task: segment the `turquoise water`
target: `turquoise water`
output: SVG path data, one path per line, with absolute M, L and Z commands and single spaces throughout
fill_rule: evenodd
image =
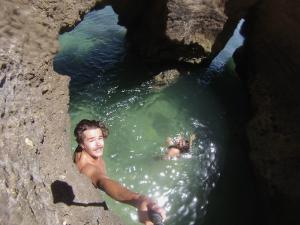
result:
M 228 61 L 234 49 L 242 43 L 242 39 L 236 35 L 231 41 L 223 52 L 216 58 L 208 69 L 199 71 L 182 77 L 174 84 L 160 90 L 154 88 L 150 78 L 151 73 L 148 67 L 136 57 L 126 54 L 126 45 L 124 41 L 126 30 L 117 25 L 117 17 L 109 6 L 100 11 L 94 11 L 85 16 L 84 20 L 72 31 L 61 35 L 59 39 L 61 48 L 54 61 L 54 69 L 61 74 L 65 74 L 71 76 L 70 91 L 70 112 L 73 130 L 75 125 L 83 118 L 104 120 L 110 128 L 110 134 L 105 144 L 105 158 L 109 176 L 131 189 L 154 198 L 167 210 L 167 225 L 190 225 L 202 220 L 206 214 L 210 191 L 214 188 L 221 173 L 220 167 L 222 151 L 226 149 L 226 144 L 230 134 L 229 130 L 231 121 L 227 117 L 228 105 L 215 89 L 214 80 L 223 80 L 226 74 L 225 82 L 229 82 L 233 88 L 224 92 L 231 94 L 240 88 Z M 160 159 L 165 150 L 165 138 L 174 137 L 181 134 L 188 138 L 192 133 L 196 134 L 197 138 L 189 154 L 185 154 L 181 159 L 165 161 Z M 126 205 L 114 201 L 105 196 L 106 200 L 110 209 L 114 211 L 127 225 L 138 224 L 135 209 Z M 77 147 L 74 139 L 72 145 L 73 150 Z

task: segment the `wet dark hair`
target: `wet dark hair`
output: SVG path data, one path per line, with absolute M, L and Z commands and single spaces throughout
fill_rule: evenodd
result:
M 78 145 L 73 155 L 73 160 L 75 163 L 75 157 L 78 152 L 82 151 L 80 144 L 83 143 L 84 136 L 83 132 L 90 129 L 95 129 L 99 128 L 102 132 L 103 138 L 107 138 L 109 134 L 109 131 L 105 124 L 101 121 L 91 120 L 83 119 L 77 124 L 74 130 L 74 134 L 76 138 Z
M 106 138 L 108 137 L 109 133 L 109 131 L 105 124 L 101 121 L 91 120 L 83 119 L 77 124 L 74 130 L 74 134 L 76 138 L 77 143 L 80 144 L 83 142 L 83 138 L 84 138 L 83 132 L 89 129 L 93 129 L 97 128 L 101 129 L 103 137 Z
M 185 140 L 184 145 L 180 148 L 179 148 L 182 153 L 188 152 L 190 148 L 190 144 L 188 140 Z

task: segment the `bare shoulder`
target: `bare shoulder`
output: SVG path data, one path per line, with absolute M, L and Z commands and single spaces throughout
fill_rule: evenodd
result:
M 98 174 L 99 173 L 97 168 L 96 166 L 89 163 L 86 163 L 80 170 L 80 172 L 86 175 L 91 178 L 92 177 L 96 174 Z
M 101 186 L 99 182 L 105 178 L 105 179 L 108 178 L 106 174 L 105 168 L 101 166 L 97 165 L 99 164 L 95 164 L 88 162 L 84 162 L 86 163 L 82 163 L 82 167 L 80 167 L 80 172 L 84 174 L 91 179 L 91 180 L 95 187 L 97 187 L 101 188 Z
M 79 152 L 81 153 L 77 153 L 75 157 L 75 162 L 80 172 L 85 174 L 90 177 L 94 175 L 95 174 L 102 175 L 106 175 L 106 171 L 105 164 L 104 160 L 101 158 L 95 160 L 90 157 L 88 156 L 90 155 L 83 153 L 85 152 Z
M 79 170 L 80 171 L 81 171 L 83 167 L 87 164 L 88 164 L 87 160 L 83 153 L 84 152 L 79 152 L 75 154 L 74 161 L 77 166 Z

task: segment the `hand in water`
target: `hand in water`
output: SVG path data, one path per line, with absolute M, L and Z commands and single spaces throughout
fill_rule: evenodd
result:
M 149 217 L 149 212 L 152 211 L 157 213 L 161 216 L 163 220 L 166 218 L 165 211 L 164 209 L 160 207 L 151 199 L 147 197 L 143 196 L 140 204 L 138 207 L 138 214 L 139 220 L 140 222 L 145 224 L 146 225 L 153 225 L 153 224 Z

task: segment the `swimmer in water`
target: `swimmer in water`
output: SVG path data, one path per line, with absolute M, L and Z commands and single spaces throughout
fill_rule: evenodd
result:
M 74 161 L 79 171 L 89 177 L 94 186 L 104 191 L 108 195 L 115 200 L 132 206 L 137 208 L 138 217 L 140 222 L 146 225 L 153 225 L 151 220 L 153 213 L 160 216 L 161 218 L 165 219 L 165 210 L 157 205 L 154 200 L 146 196 L 128 189 L 108 176 L 106 170 L 105 162 L 103 157 L 105 144 L 104 143 L 109 134 L 108 128 L 101 121 L 89 120 L 84 119 L 77 124 L 74 132 L 78 145 L 74 153 Z
M 168 159 L 178 158 L 182 155 L 181 154 L 187 153 L 189 152 L 193 142 L 194 141 L 196 137 L 195 134 L 192 134 L 189 139 L 190 140 L 184 139 L 185 138 L 181 135 L 180 135 L 176 138 L 173 141 L 172 138 L 168 137 L 166 141 L 167 145 L 168 145 L 166 153 L 163 159 L 170 160 Z

